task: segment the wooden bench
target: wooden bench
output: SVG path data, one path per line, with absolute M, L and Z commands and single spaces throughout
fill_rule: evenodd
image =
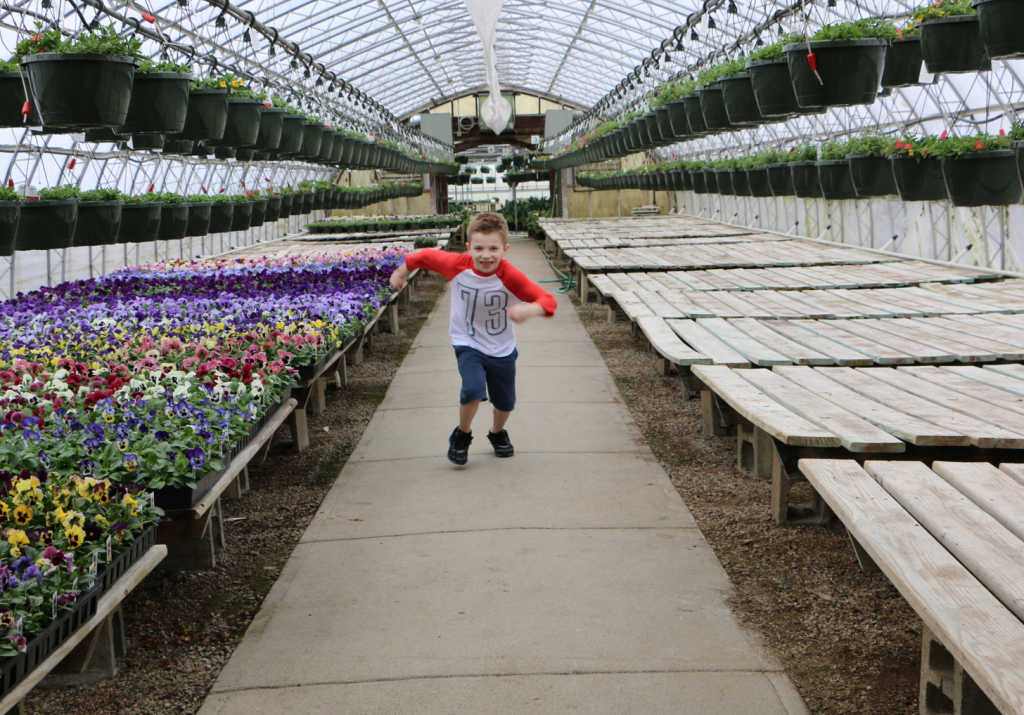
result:
M 852 460 L 802 459 L 800 469 L 850 533 L 863 568 L 881 570 L 924 621 L 919 711 L 924 715 L 955 713 L 962 715 L 1024 715 L 1024 547 L 1024 465 L 934 462 L 931 469 L 919 462 L 868 461 L 862 466 Z

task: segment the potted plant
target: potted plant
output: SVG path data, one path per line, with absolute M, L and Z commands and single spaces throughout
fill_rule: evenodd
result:
M 253 149 L 243 148 L 235 148 L 235 160 L 241 162 L 252 162 L 255 153 Z
M 131 98 L 134 71 L 139 62 L 140 40 L 120 37 L 112 25 L 87 30 L 66 40 L 57 27 L 44 30 L 37 23 L 37 34 L 18 42 L 16 51 L 27 74 L 34 103 L 44 127 L 116 127 L 124 124 Z
M 230 198 L 235 202 L 230 231 L 244 231 L 249 229 L 251 224 L 254 202 L 252 196 L 245 194 L 237 194 Z
M 481 174 L 489 174 L 491 170 L 490 167 L 484 166 L 480 166 L 479 170 Z
M 928 71 L 933 74 L 974 72 L 991 70 L 991 60 L 987 54 L 981 37 L 978 16 L 970 0 L 937 0 L 936 3 L 916 9 L 912 14 L 913 19 L 920 28 L 922 54 Z
M 483 184 L 485 182 L 484 181 L 483 177 L 479 177 L 473 176 L 470 180 L 472 184 L 477 185 Z
M 229 92 L 226 86 L 222 86 L 220 78 L 208 78 L 191 82 L 185 123 L 181 132 L 165 136 L 166 140 L 205 140 L 222 138 L 226 127 L 229 105 Z
M 291 216 L 295 198 L 295 194 L 293 190 L 285 187 L 278 187 L 277 192 L 281 199 L 281 202 L 279 212 L 279 218 L 287 218 Z
M 300 182 L 297 187 L 297 192 L 295 201 L 301 200 L 301 207 L 293 202 L 293 214 L 297 213 L 295 209 L 298 206 L 298 213 L 302 215 L 307 215 L 311 213 L 313 209 L 313 205 L 316 197 L 313 187 L 308 184 L 304 185 L 307 182 Z
M 751 126 L 764 123 L 769 120 L 764 117 L 760 111 L 753 87 L 751 74 L 745 70 L 746 60 L 740 59 L 722 64 L 722 74 L 717 81 L 722 90 L 722 95 L 728 120 L 732 125 L 745 126 Z
M 974 0 L 973 4 L 977 12 L 982 42 L 990 59 L 1000 59 L 1021 57 L 1024 53 L 1024 4 L 1019 0 Z
M 804 40 L 802 35 L 786 35 L 783 39 L 752 52 L 743 66 L 750 77 L 751 86 L 760 114 L 764 117 L 787 117 L 792 115 L 820 113 L 825 111 L 825 107 L 802 107 L 798 102 L 790 74 L 788 60 L 783 51 L 783 46 Z
M 259 133 L 262 111 L 267 100 L 264 93 L 255 91 L 245 85 L 244 81 L 230 73 L 220 78 L 218 86 L 228 91 L 228 108 L 223 133 L 219 138 L 208 138 L 205 145 L 237 147 L 251 146 L 256 143 Z
M 921 46 L 921 36 L 918 27 L 912 18 L 904 27 L 897 31 L 897 37 L 893 39 L 887 52 L 881 82 L 882 88 L 893 88 L 918 85 L 923 62 L 923 56 Z
M 265 219 L 265 223 L 269 223 L 276 222 L 281 216 L 282 197 L 272 189 L 265 191 L 267 205 Z
M 752 195 L 749 183 L 747 171 L 752 164 L 752 160 L 748 157 L 742 157 L 734 161 L 734 168 L 731 173 L 732 184 L 735 195 L 748 197 Z
M 1022 194 L 1021 178 L 1018 174 L 1012 136 L 980 134 L 968 137 L 949 136 L 945 133 L 928 146 L 931 153 L 941 158 L 943 174 L 949 200 L 955 206 L 965 206 L 1008 205 L 1020 202 Z
M 768 166 L 778 163 L 778 151 L 763 151 L 746 158 L 745 163 L 746 181 L 750 196 L 761 198 L 774 196 L 768 174 Z
M 858 198 L 867 198 L 894 195 L 898 193 L 893 172 L 892 162 L 890 157 L 894 141 L 889 137 L 877 134 L 868 134 L 861 137 L 853 139 L 846 146 L 847 156 L 853 187 Z
M 116 189 L 96 189 L 79 193 L 80 201 L 74 239 L 74 246 L 91 246 L 112 245 L 117 243 L 124 201 L 123 195 Z
M 211 219 L 209 227 L 209 233 L 221 233 L 231 231 L 235 204 L 231 196 L 222 193 L 211 197 L 212 202 L 211 209 Z
M 163 192 L 153 197 L 162 202 L 161 218 L 158 236 L 158 240 L 179 240 L 186 237 L 190 214 L 190 202 L 185 196 L 171 192 Z
M 712 162 L 715 184 L 717 193 L 721 195 L 735 195 L 735 188 L 732 181 L 732 173 L 735 166 L 735 160 L 729 159 L 721 159 Z
M 857 21 L 826 25 L 820 29 L 807 41 L 788 44 L 782 48 L 787 57 L 791 76 L 798 102 L 802 107 L 845 106 L 873 103 L 876 98 L 889 41 L 896 37 L 896 29 L 889 21 L 879 18 L 864 18 Z
M 819 198 L 823 196 L 821 183 L 816 163 L 818 158 L 817 147 L 808 144 L 792 147 L 785 157 L 785 162 L 789 168 L 792 181 L 793 194 L 800 198 Z M 773 194 L 776 188 L 773 183 Z M 770 171 L 769 175 L 770 181 L 772 177 Z
M 931 153 L 930 145 L 938 139 L 934 136 L 919 138 L 906 136 L 893 141 L 889 152 L 897 191 L 902 201 L 933 201 L 946 200 L 948 196 L 943 176 L 941 158 Z
M 264 102 L 260 117 L 259 129 L 253 149 L 257 151 L 271 151 L 279 148 L 284 127 L 285 118 L 287 114 L 286 103 L 275 96 L 270 102 Z
M 300 158 L 314 158 L 318 157 L 323 137 L 323 123 L 318 117 L 308 117 L 303 128 L 303 138 L 301 150 L 296 154 Z
M 116 132 L 124 134 L 164 134 L 181 132 L 184 127 L 188 107 L 190 82 L 193 78 L 190 66 L 167 62 L 155 63 L 151 60 L 143 59 L 135 70 L 131 98 L 124 124 L 117 128 Z
M 0 95 L 4 98 L 0 105 L 0 127 L 11 127 L 40 126 L 40 120 L 34 104 L 29 102 L 30 112 L 27 118 L 21 113 L 27 98 L 26 89 L 28 85 L 27 74 L 22 71 L 17 56 L 8 61 L 0 61 Z
M 163 204 L 159 199 L 157 194 L 150 193 L 140 195 L 123 197 L 124 204 L 121 210 L 121 219 L 118 232 L 117 242 L 122 244 L 151 242 L 157 240 L 159 233 Z
M 15 249 L 15 242 L 22 203 L 22 198 L 13 187 L 0 186 L 0 256 L 12 256 Z
M 708 131 L 721 131 L 733 128 L 728 116 L 721 87 L 718 83 L 718 79 L 732 70 L 732 62 L 728 62 L 713 66 L 700 72 L 697 79 L 697 92 L 705 125 Z
M 74 230 L 77 219 L 80 191 L 76 186 L 66 185 L 60 187 L 41 189 L 37 201 L 28 200 L 22 205 L 16 240 L 17 250 L 48 250 L 70 248 L 73 244 Z
M 213 148 L 215 158 L 222 160 L 234 159 L 236 156 L 236 149 L 233 147 L 217 146 Z
M 857 198 L 847 157 L 849 151 L 850 141 L 842 142 L 826 142 L 821 149 L 820 159 L 816 163 L 818 170 L 823 197 L 828 200 L 847 200 Z
M 302 149 L 306 119 L 305 115 L 295 108 L 287 105 L 277 97 L 273 97 L 272 102 L 275 107 L 282 107 L 286 110 L 282 120 L 282 130 L 277 152 L 283 156 L 292 156 L 298 154 Z
M 485 182 L 489 184 L 495 184 L 496 182 L 496 177 L 492 176 L 487 176 L 489 177 L 485 177 Z
M 188 220 L 185 237 L 200 237 L 208 234 L 210 225 L 213 205 L 213 198 L 206 194 L 201 194 L 188 195 L 189 207 Z
M 165 138 L 162 153 L 165 155 L 188 155 L 192 153 L 195 142 L 193 140 L 169 139 Z
M 135 151 L 147 150 L 152 151 L 162 151 L 165 147 L 165 140 L 162 134 L 140 134 L 138 135 L 133 135 L 131 141 L 132 149 Z

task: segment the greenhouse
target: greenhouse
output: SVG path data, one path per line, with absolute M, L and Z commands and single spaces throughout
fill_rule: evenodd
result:
M 0 714 L 545 713 L 736 715 L 1024 715 L 1024 8 L 1024 0 L 826 0 L 772 1 L 268 0 L 8 0 L 0 5 L 0 551 Z

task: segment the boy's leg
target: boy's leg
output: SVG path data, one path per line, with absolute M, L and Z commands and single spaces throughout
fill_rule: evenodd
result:
M 477 350 L 463 346 L 456 346 L 455 350 L 460 374 L 462 378 L 462 387 L 460 395 L 460 412 L 459 425 L 454 431 L 449 439 L 448 459 L 455 464 L 462 465 L 467 463 L 469 447 L 472 441 L 471 428 L 472 422 L 481 401 L 487 398 L 484 360 L 485 356 Z
M 489 397 L 494 407 L 493 414 L 493 425 L 487 436 L 497 457 L 510 457 L 514 455 L 514 449 L 504 427 L 514 408 L 516 399 L 515 386 L 516 360 L 518 353 L 514 350 L 510 355 L 503 358 L 489 358 L 487 365 L 487 384 Z
M 490 431 L 493 434 L 497 434 L 503 430 L 507 421 L 511 415 L 511 411 L 501 411 L 495 407 L 493 410 L 493 425 Z
M 478 410 L 481 400 L 477 400 L 467 404 L 460 404 L 460 413 L 459 426 L 460 430 L 467 433 L 471 433 L 472 422 Z

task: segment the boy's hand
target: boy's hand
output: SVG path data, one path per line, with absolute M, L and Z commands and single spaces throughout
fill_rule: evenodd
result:
M 508 316 L 514 323 L 522 323 L 531 318 L 546 315 L 545 309 L 537 303 L 519 303 L 508 309 Z
M 401 291 L 406 285 L 409 271 L 403 262 L 391 275 L 389 281 L 392 288 L 397 292 Z

